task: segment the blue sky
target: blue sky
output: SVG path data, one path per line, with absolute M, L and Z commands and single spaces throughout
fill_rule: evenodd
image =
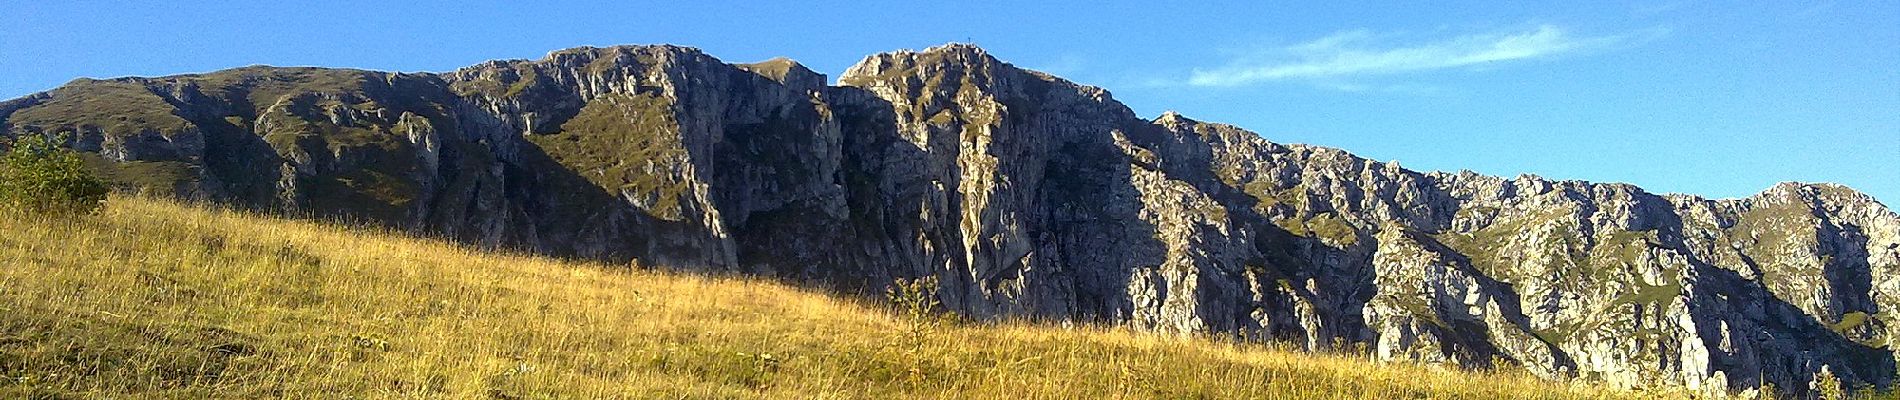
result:
M 866 54 L 970 39 L 1007 61 L 1106 88 L 1145 117 L 1172 109 L 1197 119 L 1237 124 L 1277 141 L 1331 145 L 1419 170 L 1470 170 L 1497 175 L 1535 174 L 1551 178 L 1635 183 L 1653 191 L 1743 197 L 1785 180 L 1847 183 L 1893 205 L 1900 197 L 1900 2 L 1757 2 L 1749 4 L 1678 1 L 1557 5 L 1491 2 L 1316 2 L 1312 3 L 1198 2 L 1155 4 L 1092 2 L 830 2 L 559 3 L 510 5 L 439 2 L 318 2 L 241 4 L 183 1 L 159 3 L 3 0 L 10 12 L 0 23 L 0 98 L 12 98 L 59 85 L 74 78 L 200 72 L 252 64 L 329 66 L 406 71 L 444 71 L 496 58 L 537 58 L 551 50 L 582 45 L 673 43 L 698 47 L 731 63 L 787 56 L 834 77 Z

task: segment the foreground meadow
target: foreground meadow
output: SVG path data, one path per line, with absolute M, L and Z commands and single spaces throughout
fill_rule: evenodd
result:
M 1019 322 L 939 324 L 917 320 L 880 302 L 845 298 L 755 279 L 704 276 L 492 252 L 373 229 L 273 218 L 134 197 L 114 197 L 99 216 L 61 219 L 8 215 L 0 219 L 0 398 L 1083 398 L 1657 398 L 1662 394 L 1616 392 L 1547 382 L 1514 372 L 1472 372 L 1279 350 L 1268 346 L 1146 334 L 1114 328 L 1058 327 Z

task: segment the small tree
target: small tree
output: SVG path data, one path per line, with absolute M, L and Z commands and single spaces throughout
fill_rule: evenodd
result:
M 94 213 L 100 208 L 108 192 L 106 184 L 88 172 L 78 154 L 61 146 L 41 135 L 24 135 L 19 139 L 14 141 L 0 158 L 0 207 L 40 214 L 67 215 L 81 215 Z
M 898 278 L 887 290 L 887 297 L 904 317 L 905 329 L 902 334 L 909 351 L 914 353 L 920 351 L 928 336 L 940 323 L 937 312 L 941 304 L 937 298 L 938 282 L 935 276 L 926 276 L 921 278 L 909 279 Z
M 1826 400 L 1840 400 L 1846 398 L 1844 389 L 1841 382 L 1831 371 L 1825 364 L 1814 377 L 1810 384 L 1816 398 Z
M 898 278 L 887 290 L 886 295 L 904 319 L 903 331 L 899 333 L 905 361 L 908 365 L 904 373 L 913 384 L 925 380 L 924 348 L 931 335 L 942 323 L 942 316 L 937 313 L 942 304 L 938 299 L 936 293 L 939 289 L 939 282 L 933 275 L 912 279 Z

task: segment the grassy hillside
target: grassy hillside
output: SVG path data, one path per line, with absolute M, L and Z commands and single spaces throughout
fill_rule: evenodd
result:
M 842 299 L 773 283 L 737 278 L 715 278 L 494 253 L 388 233 L 195 208 L 156 200 L 113 198 L 102 216 L 73 220 L 50 220 L 9 215 L 0 218 L 0 398 L 261 398 L 876 398 L 899 397 L 1020 398 L 1130 397 L 1135 398 L 1654 398 L 1551 384 L 1513 373 L 1466 373 L 1191 339 L 1170 338 L 1106 328 L 1059 328 L 1017 323 L 949 324 L 925 331 L 923 341 L 907 340 L 905 317 L 873 302 Z

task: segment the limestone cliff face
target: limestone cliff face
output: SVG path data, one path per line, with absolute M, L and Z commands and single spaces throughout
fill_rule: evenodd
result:
M 1413 171 L 1328 148 L 1274 143 L 1237 127 L 1196 121 L 1173 113 L 1144 121 L 1104 91 L 1009 65 L 969 45 L 869 56 L 829 86 L 827 78 L 786 59 L 731 65 L 689 48 L 656 45 L 568 49 L 537 60 L 494 61 L 443 74 L 405 74 L 335 69 L 250 67 L 199 75 L 84 81 L 0 104 L 0 132 L 65 136 L 103 175 L 131 189 L 305 215 L 351 218 L 484 245 L 693 270 L 757 274 L 854 291 L 875 291 L 896 278 L 934 275 L 947 305 L 970 314 L 1126 324 L 1165 332 L 1212 333 L 1296 343 L 1310 349 L 1362 350 L 1381 358 L 1478 366 L 1507 361 L 1551 377 L 1578 376 L 1625 386 L 1671 384 L 1712 391 L 1748 389 L 1765 382 L 1799 393 L 1823 369 L 1854 383 L 1888 386 L 1895 371 L 1891 342 L 1900 277 L 1900 217 L 1868 196 L 1834 185 L 1783 184 L 1748 199 L 1722 200 L 1651 194 L 1627 185 Z

